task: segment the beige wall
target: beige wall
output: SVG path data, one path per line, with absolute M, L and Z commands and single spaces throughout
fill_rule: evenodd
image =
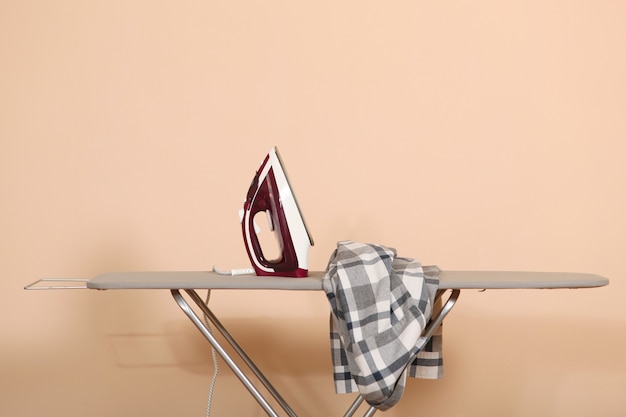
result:
M 210 351 L 165 292 L 23 291 L 22 286 L 41 277 L 88 277 L 111 270 L 207 270 L 214 264 L 227 268 L 248 265 L 236 217 L 255 168 L 272 145 L 280 147 L 316 243 L 311 254 L 312 269 L 323 269 L 337 240 L 352 239 L 394 245 L 400 253 L 446 269 L 530 270 L 592 272 L 611 278 L 611 286 L 595 290 L 465 292 L 445 328 L 446 377 L 440 381 L 411 381 L 403 402 L 385 415 L 465 416 L 621 416 L 626 408 L 625 230 L 626 80 L 626 3 L 619 1 L 304 2 L 244 1 L 3 1 L 0 5 L 0 303 L 0 416 L 202 416 L 211 372 Z M 340 415 L 351 399 L 333 394 L 326 334 L 328 309 L 323 294 L 248 293 L 214 292 L 214 306 L 302 416 Z M 214 416 L 261 416 L 262 412 L 223 366 L 214 405 Z

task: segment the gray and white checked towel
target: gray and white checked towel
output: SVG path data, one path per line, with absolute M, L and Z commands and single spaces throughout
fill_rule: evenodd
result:
M 344 241 L 338 243 L 331 257 L 322 283 L 331 307 L 331 349 L 334 371 L 335 388 L 337 393 L 359 392 L 369 404 L 381 410 L 389 409 L 399 401 L 403 393 L 407 372 L 413 377 L 434 379 L 442 376 L 441 336 L 440 330 L 429 341 L 420 335 L 430 319 L 439 280 L 437 267 L 422 267 L 419 261 L 395 256 L 397 250 L 380 245 Z

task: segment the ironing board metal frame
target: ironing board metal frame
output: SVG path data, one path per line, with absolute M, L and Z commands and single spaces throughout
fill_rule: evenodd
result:
M 226 329 L 196 291 L 203 289 L 305 290 L 314 291 L 322 290 L 322 272 L 311 272 L 307 278 L 259 277 L 254 275 L 236 276 L 226 276 L 211 272 L 187 272 L 126 272 L 102 274 L 86 282 L 86 288 L 103 290 L 120 289 L 168 289 L 178 305 L 231 369 L 245 387 L 269 416 L 280 417 L 277 412 L 227 351 L 224 344 L 217 339 L 208 325 L 203 322 L 180 291 L 184 291 L 202 313 L 215 327 L 224 339 L 226 344 L 232 348 L 283 410 L 290 417 L 298 416 Z M 534 272 L 482 271 L 443 271 L 439 275 L 440 279 L 437 297 L 442 297 L 448 290 L 450 294 L 439 311 L 435 311 L 428 326 L 424 331 L 424 336 L 429 337 L 434 333 L 454 306 L 462 289 L 545 289 L 568 288 L 588 288 L 608 285 L 608 279 L 597 275 L 577 273 Z M 359 394 L 343 416 L 352 417 L 363 403 L 363 399 Z M 369 406 L 363 417 L 370 417 L 376 413 L 377 409 Z
M 269 416 L 278 417 L 279 415 L 231 356 L 227 352 L 224 347 L 213 334 L 211 330 L 196 313 L 178 289 L 172 289 L 171 294 L 181 309 L 218 353 L 245 387 Z M 298 417 L 293 410 L 239 345 L 197 293 L 194 289 L 184 289 L 189 297 L 202 312 L 206 318 L 210 321 L 239 356 L 281 407 L 290 417 Z M 451 290 L 451 294 L 443 306 L 433 317 L 424 331 L 423 335 L 429 339 L 438 328 L 447 314 L 451 311 L 460 294 L 460 290 Z M 359 395 L 343 417 L 352 417 L 363 402 L 363 398 Z M 371 416 L 376 412 L 376 408 L 370 407 L 364 416 Z M 441 298 L 447 290 L 438 290 L 436 297 Z

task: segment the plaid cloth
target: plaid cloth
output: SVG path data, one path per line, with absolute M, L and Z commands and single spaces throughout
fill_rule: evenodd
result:
M 396 257 L 396 250 L 385 246 L 344 241 L 339 242 L 331 257 L 322 283 L 331 307 L 331 349 L 334 371 L 335 388 L 337 393 L 359 392 L 369 404 L 381 410 L 386 410 L 398 402 L 403 393 L 407 372 L 412 376 L 422 378 L 438 378 L 442 376 L 441 337 L 440 329 L 430 340 L 420 336 L 430 318 L 438 285 L 438 267 L 422 267 L 418 261 L 406 258 Z

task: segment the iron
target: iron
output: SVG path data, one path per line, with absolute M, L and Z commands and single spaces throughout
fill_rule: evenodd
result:
M 241 224 L 245 246 L 252 265 L 257 275 L 265 276 L 308 277 L 308 255 L 310 248 L 314 243 L 303 217 L 289 181 L 277 148 L 273 146 L 257 171 L 249 188 L 244 204 Z M 254 221 L 255 216 L 262 211 L 266 212 L 269 229 L 274 232 L 280 251 L 279 256 L 275 259 L 267 259 L 263 252 L 257 233 L 258 229 Z

